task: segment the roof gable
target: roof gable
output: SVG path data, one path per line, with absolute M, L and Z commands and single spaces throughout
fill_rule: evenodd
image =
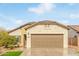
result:
M 25 27 L 26 30 L 29 28 L 33 27 L 37 25 L 57 25 L 66 29 L 70 29 L 68 27 L 55 21 L 46 20 L 44 21 L 40 21 L 35 23 L 28 27 Z
M 25 29 L 27 29 L 33 27 L 37 25 L 58 25 L 66 29 L 70 29 L 68 27 L 55 21 L 53 21 L 45 20 L 45 21 L 33 22 L 28 23 L 21 26 L 17 28 L 10 31 L 9 32 L 9 33 L 14 31 L 23 27 L 25 27 Z

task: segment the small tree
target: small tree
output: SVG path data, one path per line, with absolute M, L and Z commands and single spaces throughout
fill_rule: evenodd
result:
M 10 45 L 15 45 L 16 39 L 14 36 L 10 36 L 6 30 L 2 29 L 0 29 L 0 47 L 4 46 L 7 47 Z
M 8 34 L 5 30 L 1 29 L 0 30 L 0 46 L 3 46 L 4 43 L 5 42 L 3 41 L 7 39 L 9 35 Z
M 7 48 L 11 46 L 15 45 L 16 41 L 16 40 L 15 36 L 7 36 L 9 37 L 5 40 L 4 41 L 4 46 Z

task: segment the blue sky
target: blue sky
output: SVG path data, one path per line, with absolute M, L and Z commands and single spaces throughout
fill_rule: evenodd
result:
M 0 27 L 2 27 L 6 29 L 12 29 L 17 27 L 28 22 L 36 21 L 45 20 L 53 20 L 61 23 L 70 25 L 73 24 L 78 24 L 79 26 L 79 4 L 65 3 L 67 4 L 61 3 L 56 3 L 58 4 L 54 3 L 50 4 L 52 3 L 49 4 L 45 3 L 44 4 L 40 3 L 32 3 L 34 4 L 30 3 L 25 3 L 27 4 L 23 3 L 24 4 L 20 3 L 14 4 L 10 3 L 12 4 L 4 3 L 6 4 L 0 4 Z

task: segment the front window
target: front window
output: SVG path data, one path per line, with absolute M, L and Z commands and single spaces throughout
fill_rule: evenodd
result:
M 19 41 L 20 43 L 21 38 L 20 34 L 19 36 L 18 34 L 16 37 L 16 45 Z

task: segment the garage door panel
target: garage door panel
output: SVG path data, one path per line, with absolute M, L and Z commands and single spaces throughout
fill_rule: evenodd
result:
M 31 43 L 32 48 L 62 48 L 63 46 L 63 35 L 61 34 L 32 34 L 32 38 Z

